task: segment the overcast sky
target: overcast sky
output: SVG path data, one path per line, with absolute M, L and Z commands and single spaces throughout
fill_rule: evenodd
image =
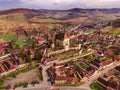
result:
M 63 9 L 78 8 L 120 8 L 120 0 L 0 0 L 0 9 L 4 9 L 15 8 L 24 8 L 39 9 Z

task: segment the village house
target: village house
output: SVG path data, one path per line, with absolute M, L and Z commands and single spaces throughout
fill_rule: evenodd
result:
M 113 69 L 109 71 L 100 77 L 98 78 L 96 82 L 108 90 L 120 90 L 120 85 L 119 78 L 114 75 L 119 73 L 120 76 L 119 68 L 120 66 L 118 66 L 116 67 Z
M 5 57 L 0 60 L 0 74 L 2 75 L 7 74 L 7 72 L 11 71 L 17 67 L 15 66 L 20 67 L 21 67 L 21 65 L 25 64 L 24 60 L 21 58 L 17 58 L 16 56 L 10 55 L 7 57 Z
M 59 65 L 55 65 L 55 66 L 48 69 L 48 74 L 49 72 L 48 76 L 49 75 L 51 79 L 50 79 L 53 84 L 59 84 L 57 85 L 61 84 L 65 84 L 67 83 L 71 84 L 75 84 L 79 82 L 79 81 L 82 82 L 86 82 L 90 76 L 94 74 L 96 70 L 97 69 L 92 68 L 94 67 L 89 67 L 85 70 L 82 69 L 73 62 L 72 61 L 70 62 L 64 63 Z
M 108 60 L 99 61 L 101 60 L 95 60 L 90 62 L 90 65 L 97 69 L 101 69 L 114 62 L 112 61 L 114 60 L 110 59 Z
M 74 68 L 70 66 L 65 63 L 63 63 L 59 65 L 55 65 L 55 66 L 48 69 L 48 74 L 49 72 L 50 79 L 52 83 L 57 85 L 58 83 L 58 85 L 61 84 L 67 84 L 65 83 L 73 84 L 77 83 L 79 79 L 78 79 L 76 74 Z
M 45 60 L 44 64 L 47 65 L 53 64 L 57 62 L 58 62 L 59 59 L 57 58 L 53 58 L 49 59 L 45 59 Z
M 39 44 L 41 45 L 42 44 L 46 41 L 43 37 L 39 36 L 36 36 L 36 40 L 37 39 Z

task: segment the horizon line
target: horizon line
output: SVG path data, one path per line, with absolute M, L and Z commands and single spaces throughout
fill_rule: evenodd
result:
M 104 8 L 106 7 L 100 8 L 95 7 L 97 8 L 81 8 L 77 7 L 65 9 L 54 9 L 42 8 L 34 9 L 36 8 L 23 8 L 25 7 L 21 8 L 23 7 L 19 7 L 17 8 L 13 8 L 1 9 L 0 10 L 1 11 L 14 9 L 25 9 L 38 10 L 65 10 L 78 9 L 120 9 L 120 7 L 118 8 L 110 7 L 112 8 Z

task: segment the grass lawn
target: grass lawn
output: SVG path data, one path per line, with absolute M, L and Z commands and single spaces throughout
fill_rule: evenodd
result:
M 53 29 L 55 27 L 52 25 L 48 25 L 49 30 L 50 29 Z
M 0 85 L 1 87 L 4 83 L 4 81 L 1 77 L 0 79 Z
M 116 72 L 113 74 L 118 78 L 120 79 L 120 73 Z
M 79 67 L 86 70 L 88 67 L 88 66 L 78 60 L 78 61 L 75 62 Z
M 90 83 L 90 88 L 93 90 L 107 90 L 101 86 L 100 85 L 96 83 L 92 83 L 91 85 Z
M 82 55 L 88 54 L 90 52 L 86 50 L 83 50 L 82 53 Z
M 21 47 L 25 45 L 26 45 L 26 41 L 24 40 L 17 40 L 16 43 L 19 47 Z
M 107 56 L 104 57 L 105 60 L 109 60 L 110 58 Z
M 113 28 L 109 30 L 109 33 L 114 36 L 116 36 L 120 34 L 120 28 Z
M 94 56 L 90 56 L 89 60 L 90 59 L 92 61 L 96 60 L 96 57 Z
M 7 74 L 6 77 L 12 77 L 14 75 L 18 75 L 18 74 L 27 72 L 36 68 L 36 66 L 32 66 L 30 67 L 24 67 L 20 69 L 17 71 Z
M 72 55 L 71 55 L 67 57 L 61 58 L 61 60 L 64 60 L 77 57 L 80 55 L 74 54 Z
M 43 80 L 42 70 L 41 72 L 40 70 L 36 73 L 38 73 L 38 76 L 40 80 Z
M 6 41 L 16 40 L 17 39 L 17 35 L 15 34 L 6 34 L 4 38 L 5 42 Z
M 101 22 L 105 22 L 113 20 L 117 19 L 116 18 L 115 16 L 103 16 L 105 17 L 101 16 L 103 17 L 99 17 L 99 19 Z
M 73 57 L 77 56 L 76 53 L 77 55 L 77 51 L 75 50 L 70 50 L 72 51 L 63 52 L 65 53 L 58 54 L 51 56 L 54 58 L 60 58 L 62 60 L 68 59 Z

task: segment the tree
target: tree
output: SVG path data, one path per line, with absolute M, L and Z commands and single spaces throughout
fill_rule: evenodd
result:
M 32 60 L 30 56 L 27 56 L 26 60 L 29 64 Z
M 12 42 L 9 42 L 9 48 L 12 49 L 13 49 L 13 47 Z
M 63 44 L 61 40 L 56 40 L 55 43 L 55 45 L 59 47 L 63 47 Z
M 36 60 L 40 60 L 42 57 L 42 55 L 37 51 L 36 51 L 34 59 Z
M 56 65 L 56 63 L 53 63 L 54 68 Z

